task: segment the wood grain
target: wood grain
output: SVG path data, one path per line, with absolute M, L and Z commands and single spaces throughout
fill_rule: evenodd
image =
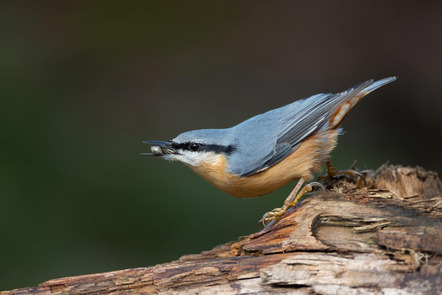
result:
M 328 184 L 327 190 L 304 200 L 296 209 L 290 211 L 279 220 L 261 231 L 225 244 L 200 254 L 183 256 L 179 260 L 155 266 L 73 277 L 54 279 L 33 287 L 0 292 L 1 295 L 25 294 L 123 294 L 127 293 L 148 294 L 367 294 L 442 294 L 442 276 L 442 185 L 436 173 L 419 168 L 384 165 L 376 171 L 365 171 L 368 187 L 342 180 L 338 180 Z

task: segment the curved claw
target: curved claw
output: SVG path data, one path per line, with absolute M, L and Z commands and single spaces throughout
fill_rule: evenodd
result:
M 356 175 L 358 177 L 363 181 L 365 186 L 367 186 L 367 183 L 364 176 L 359 172 L 355 170 L 356 161 L 352 164 L 349 170 L 345 170 L 341 171 L 337 170 L 329 161 L 326 162 L 327 166 L 327 175 L 322 175 L 318 177 L 318 181 L 329 180 L 333 179 L 337 176 L 344 176 L 353 177 L 353 179 Z
M 326 190 L 324 186 L 321 183 L 317 182 L 312 182 L 308 184 L 307 185 L 311 187 L 312 191 L 316 186 L 316 190 L 326 191 L 324 190 Z
M 367 186 L 367 183 L 365 178 L 362 173 L 359 172 L 354 170 L 348 170 L 354 173 L 356 175 L 363 181 L 365 186 Z
M 267 223 L 273 221 L 277 219 L 285 213 L 285 212 L 283 208 L 276 208 L 269 212 L 266 212 L 258 222 L 258 224 L 261 223 L 265 228 L 267 224 Z
M 280 208 L 276 208 L 271 211 L 264 214 L 262 218 L 258 221 L 258 225 L 260 223 L 265 227 L 270 222 L 276 220 L 282 216 L 291 208 L 296 206 L 301 198 L 303 197 L 305 193 L 310 192 L 314 190 L 325 190 L 325 187 L 320 183 L 316 182 L 312 182 L 304 186 L 300 192 L 298 193 L 299 188 L 297 186 L 295 189 L 295 194 L 293 199 L 291 194 L 285 201 L 283 206 Z

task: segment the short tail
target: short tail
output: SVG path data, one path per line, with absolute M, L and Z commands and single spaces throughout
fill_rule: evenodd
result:
M 329 125 L 331 129 L 338 128 L 349 112 L 360 100 L 368 94 L 377 89 L 383 86 L 396 80 L 398 78 L 394 76 L 375 81 L 369 80 L 359 84 L 341 93 L 347 97 L 343 103 L 338 106 L 335 110 L 329 121 Z

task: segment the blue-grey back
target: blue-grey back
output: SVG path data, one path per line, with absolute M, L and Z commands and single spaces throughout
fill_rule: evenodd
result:
M 317 131 L 326 130 L 331 117 L 339 106 L 348 100 L 360 94 L 365 95 L 384 85 L 396 80 L 396 77 L 390 77 L 374 82 L 370 80 L 361 83 L 338 94 L 319 94 L 303 99 L 294 102 L 282 107 L 251 118 L 233 127 L 230 131 L 235 139 L 235 145 L 240 151 L 229 155 L 229 172 L 242 176 L 246 176 L 254 174 L 266 169 L 276 164 L 288 156 L 300 145 L 303 140 Z

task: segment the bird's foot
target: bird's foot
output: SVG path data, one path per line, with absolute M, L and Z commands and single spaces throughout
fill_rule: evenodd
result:
M 327 169 L 327 173 L 326 175 L 322 175 L 318 177 L 318 181 L 322 181 L 327 182 L 334 180 L 341 176 L 347 177 L 348 178 L 356 182 L 359 178 L 360 179 L 362 180 L 365 186 L 367 186 L 367 183 L 364 176 L 359 172 L 355 170 L 355 167 L 357 162 L 355 161 L 348 170 L 339 170 L 334 167 L 331 163 L 330 161 L 326 161 Z
M 264 227 L 270 222 L 278 219 L 282 216 L 291 208 L 297 205 L 299 201 L 303 196 L 305 194 L 314 190 L 325 190 L 324 186 L 317 182 L 313 182 L 306 185 L 299 191 L 300 187 L 305 182 L 301 179 L 291 193 L 287 198 L 281 208 L 276 208 L 269 212 L 265 213 L 258 223 L 262 223 Z

